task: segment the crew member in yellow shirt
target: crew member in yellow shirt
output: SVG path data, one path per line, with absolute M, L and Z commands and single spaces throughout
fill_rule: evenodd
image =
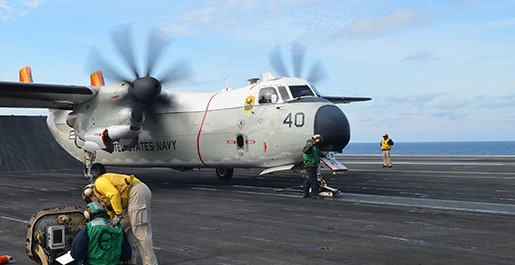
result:
M 130 264 L 135 264 L 139 254 L 144 265 L 157 265 L 157 259 L 153 249 L 151 219 L 151 200 L 152 196 L 150 188 L 133 175 L 128 175 L 113 173 L 104 173 L 95 179 L 94 184 L 87 185 L 83 190 L 83 199 L 88 203 L 92 201 L 98 201 L 107 209 L 111 219 L 110 224 L 115 225 L 120 222 L 126 233 L 133 253 Z
M 383 139 L 380 143 L 381 148 L 382 152 L 383 163 L 383 167 L 392 167 L 392 164 L 390 156 L 390 151 L 392 147 L 394 144 L 393 140 L 389 137 L 387 133 L 384 133 L 383 138 Z

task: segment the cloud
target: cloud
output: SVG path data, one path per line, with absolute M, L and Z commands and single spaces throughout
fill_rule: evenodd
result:
M 207 5 L 184 10 L 177 14 L 170 15 L 163 19 L 163 31 L 173 36 L 183 36 L 200 35 L 206 32 L 220 32 L 218 31 L 229 29 L 237 25 L 241 22 L 240 18 L 231 14 L 228 10 L 238 9 L 238 7 L 234 7 L 232 2 L 228 2 L 223 5 L 217 5 L 209 6 Z M 242 8 L 242 12 L 248 8 L 250 7 Z M 223 8 L 228 6 L 233 6 L 230 8 Z
M 437 112 L 430 114 L 434 117 L 439 119 L 443 119 L 460 121 L 467 117 L 467 114 L 461 113 L 452 112 L 448 111 L 444 111 L 440 112 Z
M 404 105 L 412 105 L 418 107 L 429 107 L 439 109 L 457 109 L 466 107 L 470 105 L 472 101 L 469 99 L 462 97 L 458 97 L 441 93 L 433 93 L 429 94 L 417 94 L 395 95 L 382 99 L 387 102 L 393 106 Z
M 431 104 L 435 107 L 443 109 L 456 109 L 460 108 L 465 107 L 470 104 L 470 101 L 460 97 L 461 98 L 453 97 L 446 97 L 444 98 L 435 100 L 434 104 Z
M 7 0 L 0 0 L 0 19 L 8 19 L 13 10 L 11 6 Z
M 505 19 L 488 22 L 486 25 L 487 27 L 492 29 L 499 28 L 503 28 L 507 27 L 512 28 L 510 27 L 515 27 L 515 18 L 507 18 L 509 19 Z
M 385 99 L 395 105 L 400 104 L 411 104 L 416 105 L 427 104 L 434 100 L 434 99 L 440 95 L 441 94 L 434 94 L 406 95 L 394 95 Z
M 382 17 L 370 19 L 357 20 L 347 25 L 344 29 L 342 33 L 346 35 L 354 36 L 359 37 L 369 37 L 381 35 L 389 32 L 404 29 L 420 23 L 424 18 L 412 10 L 406 9 L 402 10 L 399 10 Z
M 507 118 L 502 122 L 507 124 L 510 125 L 515 125 L 515 115 L 511 115 L 507 117 Z
M 436 55 L 430 52 L 421 50 L 419 50 L 411 54 L 401 60 L 404 61 L 410 61 L 429 60 L 435 60 L 439 59 Z
M 38 6 L 42 4 L 45 0 L 23 0 L 22 3 L 22 5 L 24 5 L 33 9 L 37 8 Z
M 4 0 L 0 0 L 0 20 L 8 20 L 27 15 L 31 11 L 35 9 L 41 5 L 45 0 L 22 0 L 21 2 L 17 1 Z
M 515 94 L 507 94 L 509 95 L 497 96 L 480 96 L 475 99 L 476 102 L 478 102 L 478 106 L 486 108 L 502 109 L 507 108 L 514 108 L 515 106 Z
M 277 35 L 281 38 L 286 38 L 285 35 L 292 36 L 300 32 L 304 33 L 317 25 L 322 24 L 320 16 L 314 12 L 304 12 L 304 10 L 312 10 L 320 0 L 279 0 L 275 1 L 263 0 L 248 0 L 242 1 L 228 0 L 226 1 L 221 1 L 216 4 L 209 2 L 184 9 L 172 14 L 168 14 L 162 18 L 162 28 L 169 34 L 175 36 L 191 36 L 208 35 L 213 34 L 217 37 L 224 36 L 228 36 L 232 39 L 239 38 L 255 40 L 263 39 L 264 35 L 275 40 Z

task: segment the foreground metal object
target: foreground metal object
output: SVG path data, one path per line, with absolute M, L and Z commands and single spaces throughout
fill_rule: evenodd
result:
M 29 258 L 43 265 L 58 264 L 55 259 L 64 254 L 70 250 L 73 239 L 84 226 L 86 224 L 86 220 L 83 214 L 84 210 L 75 206 L 73 207 L 61 207 L 41 210 L 32 216 L 27 226 L 26 247 L 26 253 Z

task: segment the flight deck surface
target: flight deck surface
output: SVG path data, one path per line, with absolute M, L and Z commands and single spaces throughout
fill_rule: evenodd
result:
M 342 197 L 321 200 L 303 199 L 299 186 L 302 182 L 301 176 L 290 172 L 280 172 L 258 177 L 259 170 L 235 169 L 235 175 L 232 181 L 221 181 L 217 179 L 213 169 L 183 172 L 166 169 L 147 169 L 107 168 L 112 171 L 135 174 L 153 190 L 152 218 L 155 252 L 161 264 L 512 264 L 515 259 L 515 157 L 485 157 L 393 156 L 394 168 L 382 168 L 380 156 L 357 156 L 345 155 L 338 158 L 349 168 L 348 172 L 334 176 L 324 170 L 324 176 L 332 187 L 340 189 Z M 56 171 L 40 173 L 0 173 L 0 255 L 11 255 L 21 264 L 36 264 L 26 256 L 24 247 L 27 222 L 34 213 L 41 209 L 62 206 L 84 206 L 80 196 L 81 189 L 87 182 L 78 171 Z

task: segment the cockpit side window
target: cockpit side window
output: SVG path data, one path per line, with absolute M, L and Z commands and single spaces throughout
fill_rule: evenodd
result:
M 279 100 L 278 95 L 276 91 L 273 87 L 264 87 L 266 88 L 262 88 L 259 93 L 259 98 L 258 102 L 261 104 L 270 103 L 275 103 Z
M 281 96 L 284 102 L 285 101 L 286 101 L 290 99 L 290 97 L 287 90 L 285 86 L 279 86 L 278 89 Z
M 306 85 L 297 85 L 295 86 L 289 86 L 293 98 L 297 98 L 305 96 L 314 96 L 314 95 L 311 89 Z

